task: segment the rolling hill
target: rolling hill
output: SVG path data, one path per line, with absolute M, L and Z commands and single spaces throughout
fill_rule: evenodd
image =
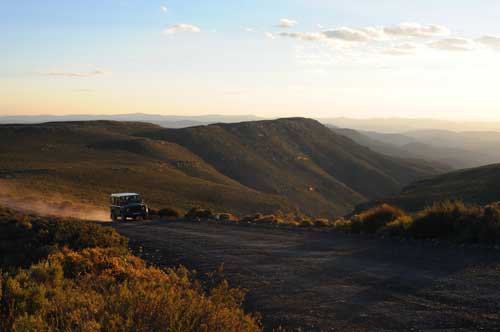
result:
M 154 207 L 172 206 L 184 209 L 197 205 L 240 214 L 255 212 L 291 211 L 298 209 L 308 214 L 330 216 L 342 214 L 361 202 L 398 193 L 403 186 L 416 180 L 437 174 L 440 170 L 427 163 L 390 157 L 376 153 L 344 136 L 336 134 L 316 121 L 302 118 L 260 121 L 202 126 L 183 129 L 165 129 L 153 124 L 130 122 L 94 121 L 49 123 L 34 125 L 0 125 L 0 180 L 6 196 L 27 198 L 26 204 L 41 197 L 45 200 L 60 200 L 106 207 L 109 192 L 130 191 L 141 192 Z
M 427 179 L 418 181 L 411 185 L 404 188 L 401 194 L 391 197 L 385 201 L 411 211 L 415 211 L 430 205 L 435 201 L 454 200 L 461 200 L 468 203 L 483 205 L 500 201 L 500 164 L 496 164 L 475 168 L 462 170 L 444 174 Z

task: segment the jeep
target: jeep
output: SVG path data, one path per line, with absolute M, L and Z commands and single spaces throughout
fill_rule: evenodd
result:
M 134 220 L 143 219 L 147 219 L 149 215 L 149 211 L 148 207 L 144 202 L 139 194 L 135 193 L 120 193 L 116 194 L 111 194 L 111 204 L 110 208 L 111 218 L 112 221 L 116 221 L 119 219 L 126 221 L 128 217 Z

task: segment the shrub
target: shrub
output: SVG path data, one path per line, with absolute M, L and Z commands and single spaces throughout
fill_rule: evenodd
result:
M 0 209 L 0 257 L 3 267 L 12 268 L 10 273 L 0 273 L 0 332 L 50 332 L 54 331 L 79 332 L 133 331 L 140 332 L 166 331 L 179 332 L 190 331 L 194 332 L 208 331 L 231 332 L 236 331 L 261 332 L 259 320 L 253 316 L 245 314 L 242 308 L 244 293 L 241 289 L 229 287 L 225 280 L 208 277 L 204 283 L 197 281 L 195 274 L 183 268 L 163 270 L 147 266 L 145 262 L 129 253 L 126 240 L 111 229 L 74 220 L 64 220 L 23 215 Z M 36 262 L 29 267 L 17 269 L 21 266 L 28 266 L 31 262 Z
M 158 211 L 158 216 L 161 218 L 178 218 L 180 217 L 180 213 L 176 210 L 172 208 L 163 208 Z
M 409 230 L 412 225 L 413 221 L 411 216 L 406 215 L 400 217 L 384 226 L 379 231 L 380 234 L 384 236 L 399 237 L 409 237 Z
M 306 218 L 305 218 L 298 221 L 297 221 L 300 225 L 302 227 L 310 227 L 315 226 L 315 222 L 313 220 Z
M 419 238 L 442 238 L 454 236 L 463 231 L 463 227 L 471 226 L 474 221 L 478 219 L 481 212 L 481 208 L 466 206 L 463 202 L 457 201 L 447 201 L 443 202 L 438 202 L 418 213 L 410 230 L 413 236 Z
M 214 219 L 215 217 L 213 213 L 210 209 L 195 208 L 191 208 L 186 214 L 185 216 L 186 218 L 191 220 L 198 219 Z
M 330 221 L 328 219 L 324 218 L 318 218 L 314 221 L 314 225 L 318 227 L 330 227 L 331 225 Z
M 389 223 L 397 219 L 406 215 L 404 211 L 395 207 L 391 206 L 387 204 L 383 204 L 379 206 L 372 208 L 361 213 L 357 215 L 353 218 L 355 222 L 359 222 L 360 224 L 361 231 L 368 234 L 374 234 L 380 229 L 385 226 Z
M 436 239 L 437 238 L 447 238 L 455 240 L 459 242 L 481 242 L 490 243 L 497 242 L 500 238 L 500 209 L 497 203 L 484 207 L 471 206 L 459 201 L 447 201 L 445 202 L 436 203 L 432 206 L 427 208 L 418 214 L 409 230 L 412 236 L 418 238 Z
M 277 223 L 278 221 L 277 217 L 274 215 L 260 215 L 260 218 L 254 219 L 254 222 L 257 223 L 266 223 L 268 224 L 273 223 Z
M 93 223 L 70 219 L 64 219 L 21 214 L 7 209 L 0 209 L 0 268 L 7 268 L 26 267 L 39 260 L 45 258 L 51 253 L 55 252 L 60 248 L 67 247 L 74 250 L 81 250 L 87 248 L 101 247 L 106 248 L 114 248 L 126 253 L 128 249 L 128 241 L 111 228 L 103 227 Z
M 19 272 L 15 275 L 4 275 L 0 277 L 0 328 L 0 332 L 21 331 L 31 332 L 54 331 L 78 332 L 132 331 L 139 332 L 166 331 L 182 332 L 186 331 L 261 332 L 258 318 L 245 314 L 241 307 L 244 295 L 240 289 L 231 289 L 224 280 L 208 287 L 194 280 L 195 275 L 183 268 L 171 269 L 164 271 L 148 266 L 139 258 L 118 253 L 113 249 L 92 248 L 78 252 L 67 250 L 49 256 L 48 259 Z
M 238 218 L 230 213 L 221 213 L 218 215 L 218 219 L 222 221 L 237 221 L 238 219 Z
M 341 218 L 337 220 L 335 220 L 332 224 L 333 228 L 336 230 L 344 232 L 352 232 L 352 220 Z

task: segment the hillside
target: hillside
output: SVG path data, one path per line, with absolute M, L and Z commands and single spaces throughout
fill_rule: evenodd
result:
M 316 121 L 302 118 L 292 118 L 267 121 L 248 122 L 232 124 L 220 124 L 182 129 L 159 130 L 155 133 L 148 133 L 149 137 L 179 144 L 200 156 L 222 173 L 244 185 L 260 191 L 284 196 L 298 207 L 305 207 L 306 211 L 318 211 L 325 213 L 330 210 L 340 213 L 347 211 L 352 205 L 370 198 L 381 197 L 389 193 L 397 193 L 404 184 L 440 171 L 427 164 L 383 156 L 368 149 L 343 136 L 336 134 Z
M 451 200 L 462 200 L 469 203 L 482 205 L 500 201 L 500 164 L 495 164 L 476 168 L 456 171 L 417 182 L 405 188 L 400 195 L 391 197 L 387 201 L 398 206 L 414 211 L 431 204 L 436 201 Z
M 197 204 L 222 210 L 226 208 L 230 211 L 245 213 L 256 211 L 269 211 L 279 209 L 289 209 L 287 202 L 279 197 L 258 192 L 242 185 L 220 173 L 200 158 L 177 144 L 131 136 L 136 132 L 156 130 L 161 128 L 150 124 L 113 122 L 102 121 L 100 122 L 84 122 L 50 123 L 38 125 L 8 125 L 0 126 L 0 178 L 1 184 L 0 189 L 4 202 L 13 201 L 18 208 L 25 205 L 29 208 L 42 199 L 49 202 L 63 202 L 65 207 L 74 207 L 80 205 L 101 207 L 105 213 L 110 192 L 139 191 L 153 207 L 172 206 L 185 210 Z M 52 204 L 50 210 L 57 209 L 61 204 Z M 20 203 L 19 197 L 24 198 Z
M 36 125 L 0 125 L 0 178 L 4 199 L 27 198 L 25 203 L 29 205 L 43 196 L 43 200 L 62 201 L 71 206 L 82 204 L 102 207 L 105 212 L 109 192 L 139 191 L 153 207 L 171 206 L 184 209 L 197 205 L 240 214 L 255 212 L 291 211 L 299 209 L 308 214 L 331 216 L 345 213 L 361 202 L 397 193 L 404 185 L 441 171 L 428 164 L 383 156 L 343 136 L 338 135 L 314 120 L 302 119 L 281 119 L 281 120 L 209 125 L 182 129 L 166 129 L 147 123 L 102 121 L 49 123 Z

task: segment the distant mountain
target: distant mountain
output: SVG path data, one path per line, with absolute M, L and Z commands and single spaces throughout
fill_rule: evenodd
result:
M 401 158 L 418 159 L 425 160 L 437 166 L 441 165 L 449 170 L 476 167 L 482 166 L 498 162 L 500 162 L 500 149 L 495 148 L 495 146 L 500 146 L 500 133 L 492 132 L 459 132 L 429 130 L 423 131 L 415 131 L 402 134 L 391 134 L 366 131 L 361 131 L 332 127 L 333 131 L 346 136 L 352 139 L 358 143 L 380 153 Z
M 165 129 L 151 123 L 99 121 L 85 122 L 63 122 L 34 125 L 0 125 L 0 179 L 2 189 L 10 188 L 8 194 L 35 198 L 40 194 L 46 199 L 60 199 L 103 206 L 107 204 L 109 192 L 138 191 L 155 207 L 172 206 L 184 209 L 197 205 L 238 213 L 288 211 L 299 209 L 311 215 L 335 216 L 345 213 L 360 202 L 396 194 L 406 185 L 416 180 L 441 172 L 427 163 L 382 155 L 358 144 L 344 136 L 336 134 L 315 120 L 295 118 L 269 121 L 259 121 L 230 124 L 217 124 L 180 129 Z
M 201 125 L 205 125 L 213 123 L 225 122 L 230 123 L 234 122 L 253 121 L 262 119 L 252 115 L 238 115 L 234 116 L 222 115 L 179 116 L 175 115 L 160 115 L 136 113 L 130 114 L 104 115 L 63 115 L 59 116 L 55 115 L 16 116 L 0 116 L 0 124 L 31 124 L 51 122 L 93 121 L 100 121 L 104 120 L 111 121 L 122 121 L 145 122 L 156 124 L 168 128 L 182 128 Z
M 412 211 L 416 211 L 437 201 L 450 200 L 462 200 L 468 203 L 478 204 L 482 205 L 500 201 L 500 164 L 495 164 L 476 168 L 457 171 L 419 181 L 405 188 L 401 194 L 392 197 L 386 200 L 391 203 Z
M 429 119 L 385 118 L 353 119 L 354 118 L 337 117 L 339 118 L 325 118 L 319 119 L 323 124 L 332 125 L 343 128 L 350 128 L 363 131 L 373 131 L 383 133 L 401 133 L 410 131 L 427 130 L 448 130 L 460 132 L 463 131 L 493 131 L 500 132 L 500 122 L 486 121 L 453 121 Z

